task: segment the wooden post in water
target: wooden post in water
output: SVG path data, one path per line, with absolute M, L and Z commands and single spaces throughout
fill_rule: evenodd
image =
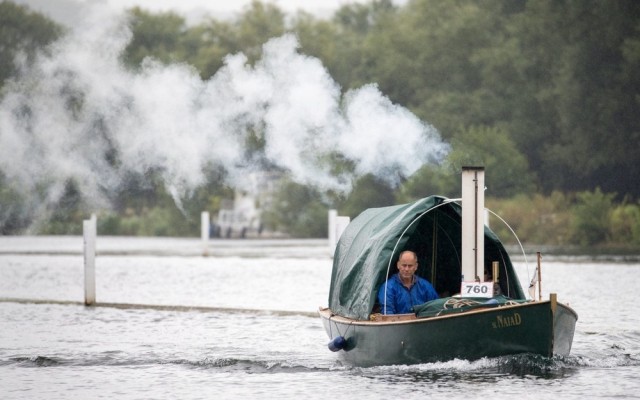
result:
M 85 290 L 85 305 L 90 306 L 95 304 L 96 300 L 95 269 L 96 241 L 97 231 L 97 219 L 94 213 L 90 219 L 83 221 L 84 254 L 84 276 L 85 280 L 84 284 Z
M 542 298 L 541 279 L 541 261 L 542 255 L 541 257 L 541 252 L 537 252 L 537 267 L 536 271 L 537 273 L 538 293 L 538 298 L 540 302 Z

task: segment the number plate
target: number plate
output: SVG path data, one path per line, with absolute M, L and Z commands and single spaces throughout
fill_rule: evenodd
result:
M 462 282 L 461 286 L 460 295 L 463 297 L 481 297 L 488 298 L 493 297 L 493 284 L 492 280 L 487 282 Z

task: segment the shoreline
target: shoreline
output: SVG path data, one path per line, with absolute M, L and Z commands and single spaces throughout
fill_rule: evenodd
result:
M 266 256 L 276 258 L 320 258 L 333 259 L 328 239 L 299 239 L 269 238 L 225 239 L 215 238 L 204 241 L 199 238 L 161 237 L 98 236 L 96 240 L 96 255 L 101 256 L 148 256 L 211 257 L 234 257 L 253 258 Z M 572 246 L 525 245 L 526 261 L 530 262 L 535 261 L 537 251 L 541 252 L 543 261 L 581 262 L 640 263 L 640 253 L 629 249 L 583 248 Z M 16 255 L 20 256 L 37 255 L 65 255 L 72 256 L 83 255 L 83 236 L 50 236 L 0 236 L 0 255 Z M 525 258 L 520 247 L 515 245 L 506 245 L 505 248 L 514 262 L 524 262 Z

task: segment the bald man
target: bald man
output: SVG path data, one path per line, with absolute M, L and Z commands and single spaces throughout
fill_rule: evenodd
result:
M 398 272 L 390 277 L 380 288 L 378 294 L 378 301 L 381 307 L 381 314 L 401 314 L 413 312 L 412 307 L 418 305 L 423 304 L 431 300 L 438 299 L 439 297 L 432 285 L 424 278 L 414 275 L 418 267 L 417 255 L 412 251 L 403 251 L 400 255 L 397 264 Z

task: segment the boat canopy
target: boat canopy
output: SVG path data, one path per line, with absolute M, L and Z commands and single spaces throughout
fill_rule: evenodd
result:
M 454 201 L 441 196 L 432 196 L 406 204 L 365 210 L 349 224 L 339 239 L 334 256 L 328 305 L 334 314 L 359 320 L 368 320 L 375 307 L 378 288 L 390 276 L 397 272 L 396 263 L 400 253 L 405 250 L 413 250 L 418 256 L 418 269 L 416 273 L 430 281 L 441 297 L 447 297 L 459 293 L 461 282 L 461 206 Z M 525 297 L 506 250 L 495 234 L 485 225 L 485 273 L 491 274 L 491 264 L 496 260 L 499 264 L 499 282 L 501 293 L 509 298 L 523 300 Z

